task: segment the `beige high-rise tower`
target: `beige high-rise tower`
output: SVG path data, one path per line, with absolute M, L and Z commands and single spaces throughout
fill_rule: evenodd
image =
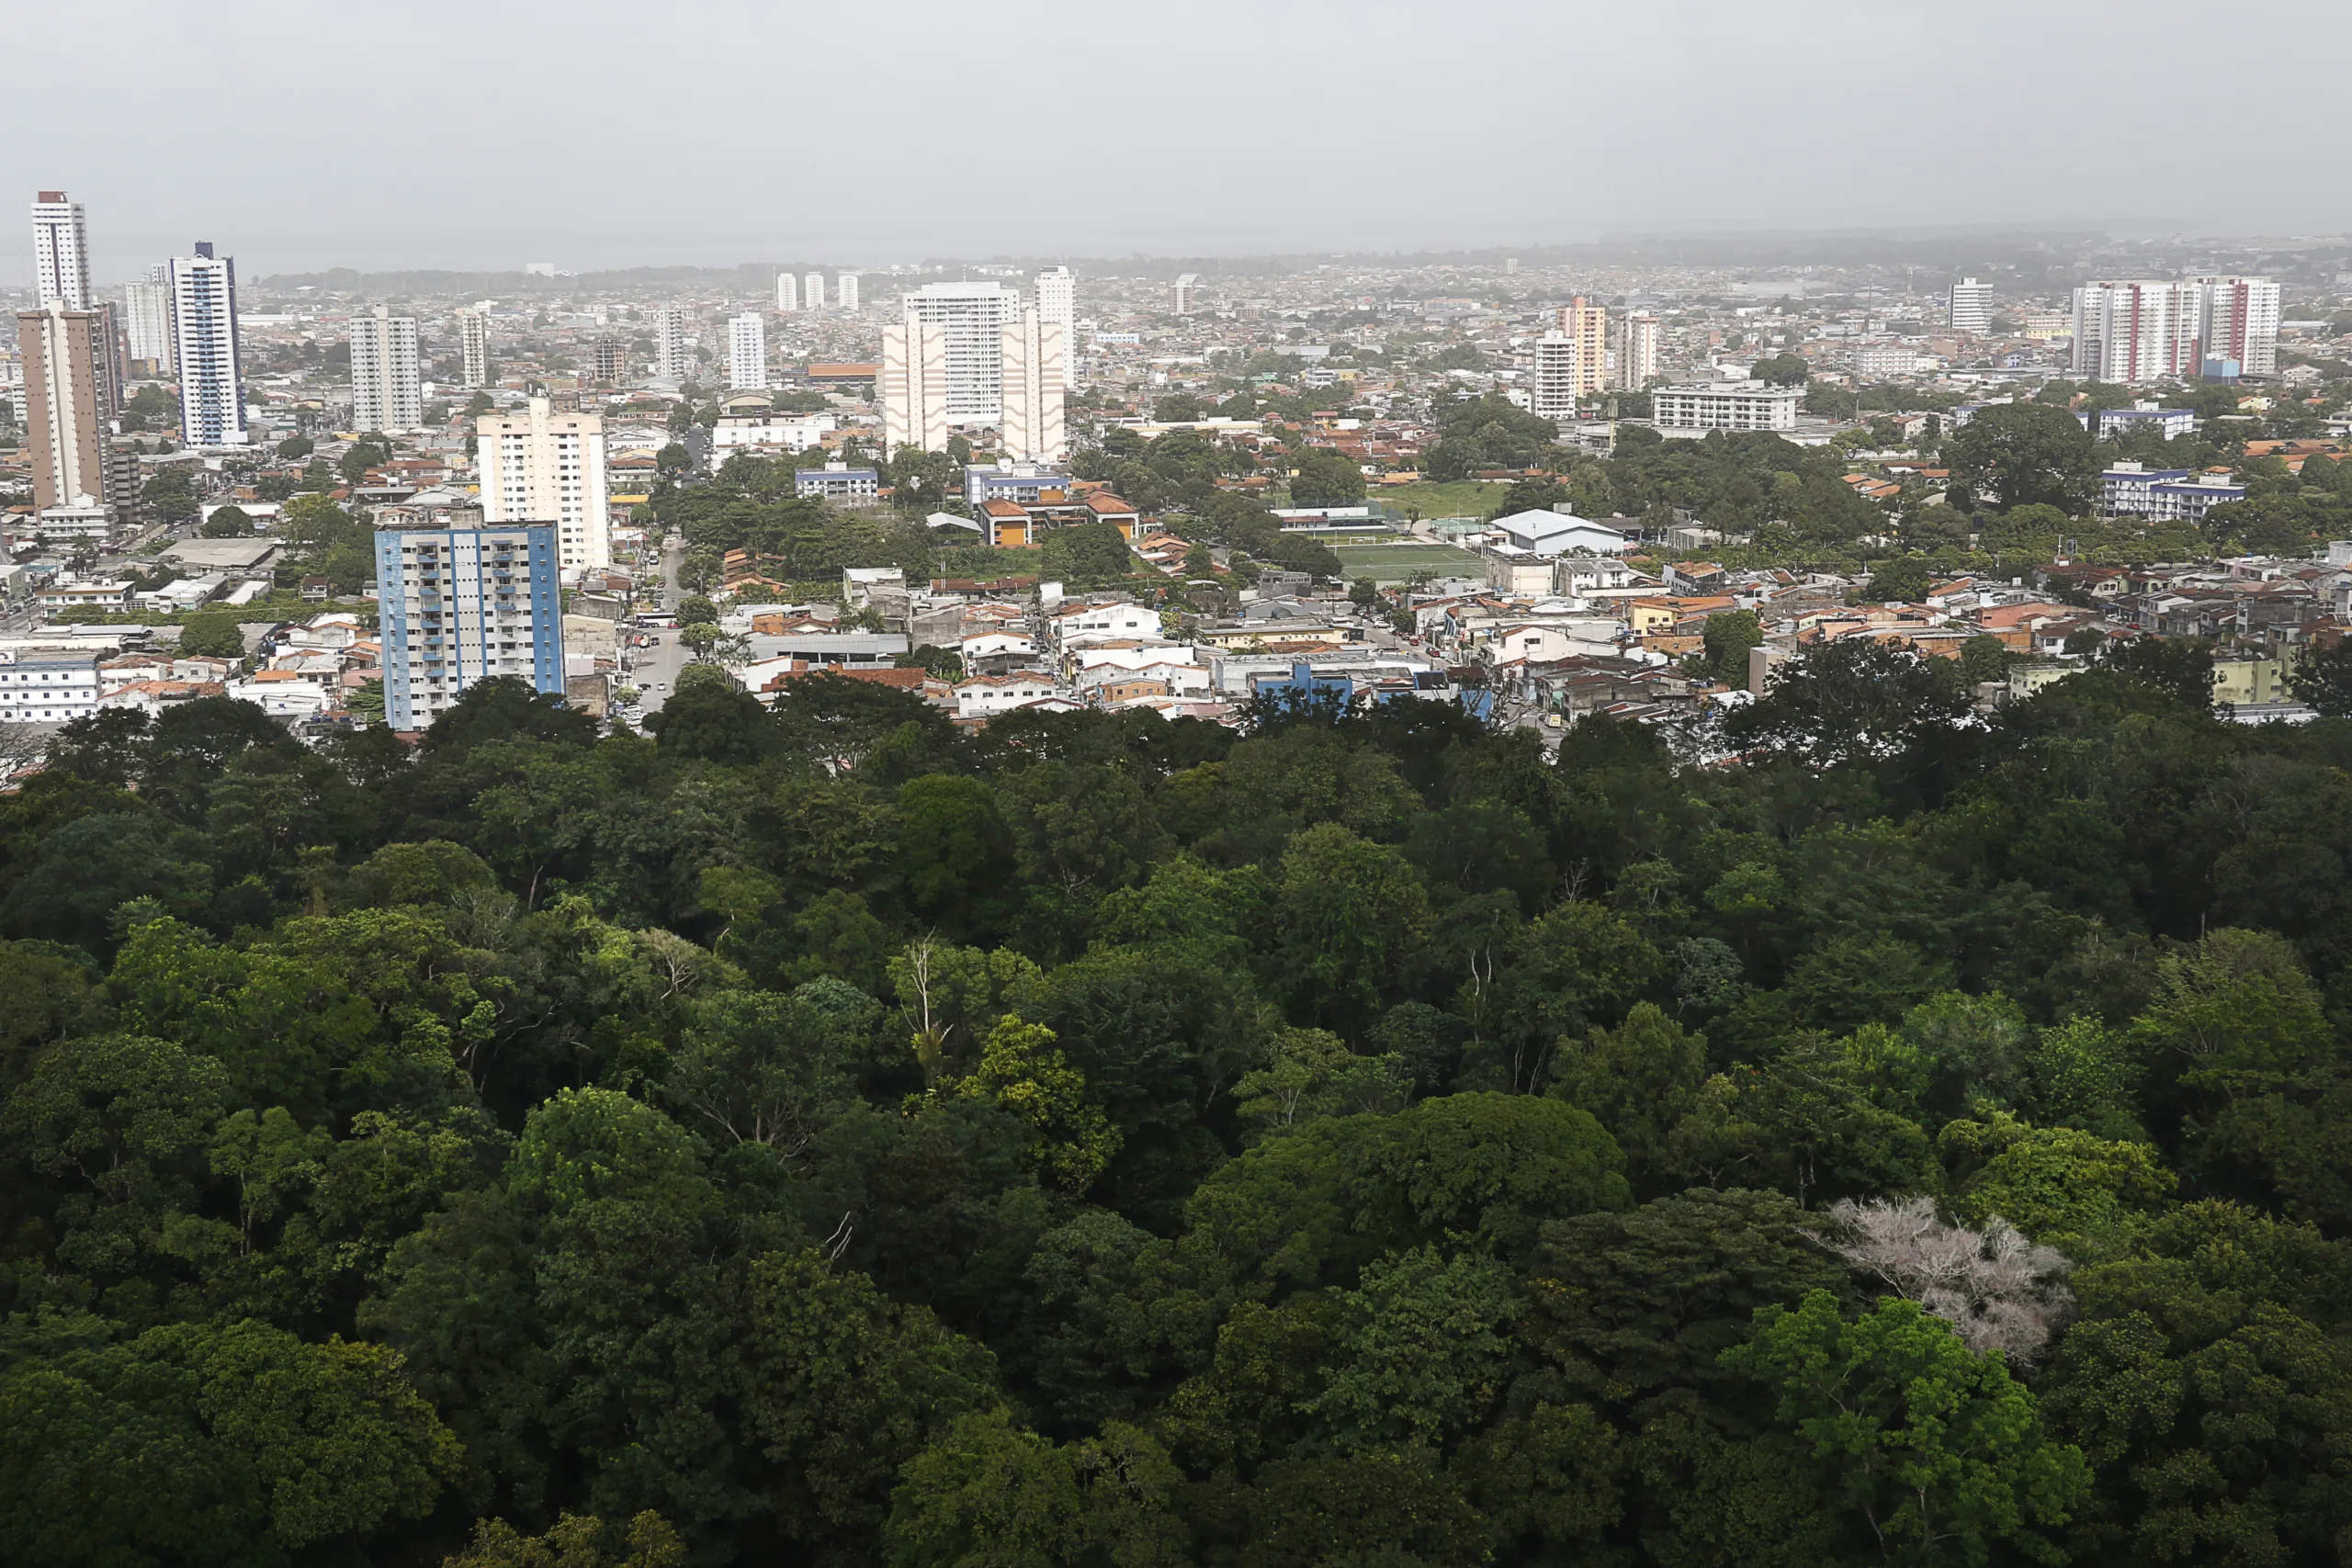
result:
M 1639 390 L 1660 373 L 1662 333 L 1661 318 L 1645 312 L 1631 312 L 1623 320 L 1617 362 L 1617 385 L 1622 389 Z
M 883 405 L 885 444 L 890 453 L 910 446 L 925 451 L 944 451 L 948 438 L 946 332 L 940 325 L 910 319 L 885 327 L 882 336 L 882 358 L 878 389 Z
M 549 399 L 534 398 L 524 413 L 482 415 L 477 422 L 483 515 L 490 524 L 546 523 L 555 525 L 559 568 L 566 571 L 606 567 L 611 564 L 605 480 L 605 436 L 600 417 L 594 414 L 553 412 Z
M 1603 307 L 1589 304 L 1585 297 L 1577 296 L 1560 313 L 1560 330 L 1576 344 L 1577 358 L 1576 394 L 1582 397 L 1601 391 L 1606 382 L 1607 312 Z
M 1001 437 L 1004 451 L 1018 461 L 1059 462 L 1066 452 L 1065 400 L 1067 342 L 1062 323 L 1049 320 L 1034 304 L 1002 328 L 1003 403 Z
M 105 327 L 100 312 L 69 309 L 62 299 L 51 299 L 43 309 L 17 313 L 28 428 L 33 457 L 34 499 L 37 510 L 73 504 L 81 500 L 121 502 L 107 491 L 104 419 L 104 394 L 96 375 L 96 344 Z

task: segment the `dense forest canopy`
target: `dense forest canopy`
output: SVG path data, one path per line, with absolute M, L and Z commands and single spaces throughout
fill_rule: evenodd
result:
M 216 698 L 80 721 L 0 813 L 0 1532 L 28 1564 L 889 1564 L 1296 1565 L 2335 1562 L 2352 1517 L 2352 719 L 2256 729 L 2208 712 L 2190 660 L 2111 660 L 1984 718 L 1911 654 L 1833 643 L 1733 722 L 1738 765 L 1687 766 L 1651 730 L 1589 717 L 1547 750 L 1419 701 L 1353 715 L 1267 708 L 1241 732 L 1142 713 L 1014 714 L 970 735 L 898 691 L 830 678 L 795 683 L 771 711 L 718 682 L 683 688 L 654 737 L 610 733 L 515 684 L 479 685 L 411 751 L 379 728 L 306 750 L 254 709 Z M 791 502 L 750 497 L 797 551 Z

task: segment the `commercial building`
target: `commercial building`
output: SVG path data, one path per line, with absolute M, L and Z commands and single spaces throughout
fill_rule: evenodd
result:
M 489 349 L 489 321 L 491 301 L 483 300 L 469 309 L 458 311 L 461 331 L 463 384 L 469 388 L 487 388 L 492 380 Z
M 2077 375 L 2124 385 L 2139 384 L 2168 377 L 2191 377 L 2201 368 L 2197 344 L 2204 290 L 2192 281 L 2143 279 L 2090 282 L 2074 290 L 2072 371 Z
M 554 412 L 548 399 L 534 398 L 524 412 L 484 415 L 477 423 L 482 505 L 487 521 L 499 524 L 548 523 L 553 526 L 558 565 L 566 572 L 610 566 L 605 436 L 599 415 Z
M 174 322 L 174 352 L 180 382 L 182 439 L 186 445 L 199 447 L 242 446 L 250 443 L 242 377 L 233 257 L 217 256 L 210 242 L 197 242 L 191 255 L 174 258 L 168 265 Z
M 45 306 L 55 300 L 74 310 L 88 310 L 91 307 L 86 236 L 83 206 L 69 200 L 64 191 L 39 191 L 31 208 L 34 232 L 37 303 Z
M 860 275 L 855 272 L 843 272 L 837 275 L 835 282 L 835 298 L 837 308 L 845 312 L 854 312 L 859 310 L 861 302 Z
M 993 282 L 933 283 L 902 296 L 904 319 L 938 327 L 944 334 L 945 359 L 945 414 L 950 424 L 997 424 L 1002 418 L 1002 336 L 1006 325 L 1018 319 L 1023 305 L 1019 291 Z
M 1563 331 L 1554 330 L 1540 336 L 1532 345 L 1529 383 L 1530 411 L 1539 417 L 1555 420 L 1574 418 L 1577 412 L 1577 400 L 1583 378 L 1580 341 Z
M 175 361 L 173 349 L 170 291 L 164 267 L 155 267 L 147 278 L 127 284 L 124 320 L 130 358 L 150 364 L 156 372 L 166 376 L 174 372 Z
M 2242 375 L 2267 376 L 2277 374 L 2277 349 L 2281 314 L 2280 286 L 2273 279 L 2263 277 L 2209 276 L 2192 280 L 2199 292 L 2199 346 L 2201 362 L 2235 362 Z
M 1606 308 L 1590 304 L 1585 297 L 1578 296 L 1559 311 L 1560 331 L 1577 347 L 1575 394 L 1581 397 L 1600 391 L 1606 384 L 1607 318 Z
M 547 523 L 466 525 L 454 519 L 446 526 L 379 528 L 376 535 L 379 618 L 386 716 L 390 728 L 403 732 L 424 729 L 473 683 L 498 676 L 525 680 L 537 692 L 560 695 L 564 692 L 557 529 Z
M 820 272 L 811 271 L 803 276 L 803 307 L 811 311 L 822 310 L 825 305 L 825 291 L 823 276 Z
M 662 378 L 680 382 L 686 378 L 689 367 L 689 344 L 684 310 L 675 307 L 665 307 L 655 311 L 656 348 L 655 374 Z
M 1076 353 L 1075 278 L 1069 266 L 1057 266 L 1040 271 L 1035 277 L 1035 305 L 1042 320 L 1061 327 L 1064 345 L 1064 383 L 1066 389 L 1076 387 Z
M 0 723 L 60 725 L 97 712 L 100 692 L 97 654 L 27 649 L 0 651 Z
M 797 276 L 789 272 L 778 272 L 775 280 L 775 308 L 780 312 L 791 313 L 799 310 L 799 284 Z
M 1661 431 L 1752 430 L 1778 431 L 1794 429 L 1804 392 L 1803 388 L 1782 387 L 1754 380 L 1734 383 L 1660 387 L 1652 392 L 1652 421 Z
M 769 384 L 764 337 L 764 317 L 759 312 L 746 312 L 729 318 L 728 387 L 731 391 L 764 390 Z
M 100 312 L 70 309 L 62 299 L 51 299 L 40 310 L 17 312 L 17 344 L 24 378 L 23 406 L 32 455 L 35 507 L 42 511 L 83 502 L 123 501 L 109 483 L 104 400 L 96 369 L 95 338 L 105 329 Z
M 1973 277 L 1962 277 L 1951 286 L 1948 297 L 1948 320 L 1954 332 L 1980 335 L 1989 333 L 1994 316 L 1993 286 Z
M 349 333 L 354 428 L 361 433 L 413 430 L 424 425 L 416 319 L 392 316 L 388 307 L 379 305 L 369 313 L 353 319 Z
M 1066 337 L 1059 322 L 1047 321 L 1034 305 L 1003 327 L 1001 338 L 1002 419 L 999 428 L 1004 453 L 1020 463 L 1060 462 L 1066 449 L 1065 399 Z
M 1638 390 L 1660 374 L 1663 324 L 1659 317 L 1646 312 L 1632 312 L 1623 317 L 1618 346 L 1617 383 L 1621 388 Z
M 883 329 L 882 358 L 876 390 L 883 406 L 883 433 L 887 451 L 893 454 L 907 446 L 924 451 L 945 451 L 949 430 L 947 338 L 943 326 L 913 318 Z

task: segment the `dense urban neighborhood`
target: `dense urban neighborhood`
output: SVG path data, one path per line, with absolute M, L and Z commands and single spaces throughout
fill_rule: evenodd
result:
M 46 1568 L 1566 1568 L 2340 1563 L 2352 1518 L 2352 240 L 2018 231 L 1595 243 L 1454 253 L 451 271 L 239 274 L 231 234 L 131 264 L 71 191 L 40 190 L 0 400 L 0 1557 Z

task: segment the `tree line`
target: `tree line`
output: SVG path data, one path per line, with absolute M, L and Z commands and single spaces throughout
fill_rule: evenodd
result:
M 2352 1162 L 2345 1151 L 2352 719 L 2253 728 L 2211 713 L 2192 656 L 2118 655 L 1986 719 L 1914 655 L 1831 643 L 1730 724 L 1731 766 L 1686 762 L 1653 730 L 1588 716 L 1547 749 L 1436 704 L 1261 705 L 1240 731 L 1144 714 L 1013 715 L 968 735 L 904 693 L 831 677 L 793 683 L 770 710 L 715 682 L 682 690 L 652 734 L 612 733 L 514 682 L 478 685 L 412 750 L 374 729 L 305 750 L 252 707 L 215 698 L 76 721 L 0 816 L 0 1528 L 18 1561 L 69 1564 L 465 1563 L 1320 1564 L 2326 1563 L 2352 1522 Z

